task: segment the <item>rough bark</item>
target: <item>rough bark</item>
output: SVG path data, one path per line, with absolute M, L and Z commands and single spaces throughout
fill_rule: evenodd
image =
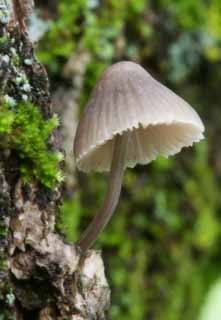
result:
M 83 256 L 75 247 L 64 242 L 55 229 L 58 206 L 61 200 L 61 189 L 58 184 L 52 189 L 47 189 L 33 179 L 28 185 L 23 183 L 20 176 L 18 165 L 19 154 L 15 151 L 0 148 L 0 186 L 1 222 L 8 231 L 6 239 L 1 240 L 2 254 L 1 258 L 5 258 L 3 244 L 7 248 L 8 273 L 0 272 L 0 298 L 8 289 L 8 280 L 12 288 L 15 299 L 14 306 L 17 319 L 37 319 L 41 320 L 58 319 L 62 320 L 67 319 L 77 320 L 90 319 L 105 319 L 105 313 L 109 305 L 110 293 L 104 273 L 103 262 L 99 252 L 91 250 Z M 14 40 L 0 48 L 1 52 L 0 61 L 1 95 L 8 95 L 17 101 L 24 95 L 20 86 L 15 84 L 12 78 L 17 76 L 21 73 L 26 75 L 31 89 L 25 93 L 27 99 L 37 106 L 46 120 L 52 116 L 51 102 L 47 74 L 44 68 L 37 60 L 34 54 L 33 47 L 26 30 L 25 22 L 32 9 L 33 3 L 27 0 L 0 0 L 0 31 L 1 37 L 5 35 Z M 55 129 L 48 142 L 48 147 L 53 150 L 62 149 L 58 133 Z M 11 52 L 16 52 L 24 62 L 18 70 L 10 63 Z M 25 61 L 32 61 L 32 63 L 25 63 Z M 13 86 L 9 85 L 13 82 Z

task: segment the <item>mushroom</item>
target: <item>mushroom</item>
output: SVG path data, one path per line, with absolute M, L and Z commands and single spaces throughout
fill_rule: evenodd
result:
M 110 219 L 118 203 L 120 195 L 124 170 L 128 167 L 132 168 L 137 164 L 147 164 L 160 155 L 167 157 L 176 154 L 184 147 L 190 146 L 194 143 L 203 139 L 204 126 L 200 118 L 190 105 L 166 87 L 157 81 L 144 69 L 139 65 L 133 62 L 123 61 L 113 65 L 106 70 L 98 81 L 80 120 L 77 130 L 74 143 L 74 154 L 77 167 L 84 172 L 95 171 L 110 171 L 106 195 L 103 204 L 88 227 L 83 234 L 77 244 L 84 252 L 91 246 Z

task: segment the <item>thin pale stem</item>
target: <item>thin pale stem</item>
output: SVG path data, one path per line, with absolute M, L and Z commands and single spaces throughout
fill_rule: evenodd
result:
M 124 133 L 122 136 L 118 135 L 115 137 L 113 155 L 110 174 L 109 176 L 107 190 L 105 198 L 103 204 L 88 227 L 84 232 L 77 244 L 83 251 L 85 251 L 90 248 L 90 247 L 98 237 L 106 225 L 109 221 L 115 210 L 118 203 L 121 191 L 124 170 L 125 158 L 127 154 L 128 143 L 129 137 L 129 133 Z

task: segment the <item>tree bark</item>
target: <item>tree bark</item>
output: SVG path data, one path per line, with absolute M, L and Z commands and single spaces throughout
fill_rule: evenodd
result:
M 18 165 L 19 151 L 0 147 L 0 217 L 2 225 L 7 230 L 6 237 L 1 239 L 1 246 L 0 259 L 7 259 L 8 270 L 7 274 L 2 266 L 0 273 L 0 306 L 6 310 L 6 305 L 1 304 L 1 299 L 7 296 L 16 314 L 16 319 L 27 320 L 36 319 L 43 320 L 58 319 L 62 320 L 69 319 L 75 320 L 92 319 L 105 319 L 105 313 L 109 305 L 110 291 L 104 273 L 104 268 L 100 253 L 91 249 L 83 257 L 77 248 L 64 242 L 62 238 L 55 232 L 56 217 L 61 199 L 61 188 L 58 183 L 53 189 L 48 189 L 34 179 L 28 184 L 24 184 L 21 178 Z M 33 47 L 28 35 L 25 23 L 32 10 L 33 4 L 31 0 L 0 0 L 0 37 L 7 37 L 10 41 L 0 47 L 0 96 L 9 96 L 16 101 L 20 100 L 22 95 L 21 88 L 13 79 L 21 74 L 25 75 L 29 82 L 30 88 L 26 95 L 28 100 L 38 107 L 45 121 L 53 116 L 47 74 L 44 68 L 35 57 Z M 48 142 L 49 150 L 62 150 L 58 132 L 54 130 Z M 25 62 L 17 69 L 11 62 L 11 52 L 16 52 L 20 60 Z M 6 254 L 3 247 L 3 244 L 7 249 Z M 9 312 L 6 319 L 10 319 Z M 10 284 L 12 291 L 8 288 Z M 24 63 L 28 61 L 32 63 Z

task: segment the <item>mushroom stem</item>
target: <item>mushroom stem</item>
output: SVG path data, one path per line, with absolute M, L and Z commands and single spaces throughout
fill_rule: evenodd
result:
M 92 245 L 109 221 L 115 210 L 118 203 L 121 191 L 125 162 L 125 158 L 127 154 L 128 143 L 129 139 L 129 133 L 125 133 L 122 135 L 118 135 L 115 137 L 114 144 L 113 155 L 110 174 L 108 179 L 108 183 L 106 195 L 103 204 L 88 227 L 84 232 L 77 244 L 84 252 Z

